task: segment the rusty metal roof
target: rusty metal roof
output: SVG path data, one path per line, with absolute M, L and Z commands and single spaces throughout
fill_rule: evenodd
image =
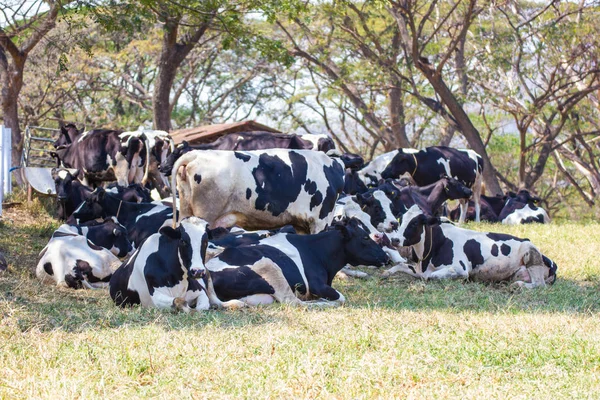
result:
M 280 131 L 252 120 L 240 122 L 208 125 L 172 131 L 169 133 L 176 145 L 186 140 L 190 144 L 198 144 L 211 142 L 226 134 L 238 132 L 259 131 L 264 131 L 276 133 L 280 133 Z

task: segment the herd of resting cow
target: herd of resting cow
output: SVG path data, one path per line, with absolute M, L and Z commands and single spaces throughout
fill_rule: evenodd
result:
M 55 145 L 58 166 L 51 171 L 56 187 L 59 218 L 67 221 L 55 232 L 42 252 L 35 272 L 40 279 L 71 288 L 109 288 L 110 296 L 118 306 L 138 305 L 186 311 L 220 307 L 238 307 L 278 302 L 317 305 L 343 304 L 345 297 L 331 286 L 335 274 L 367 275 L 351 266 L 392 266 L 383 276 L 401 272 L 423 279 L 465 279 L 487 282 L 507 282 L 520 287 L 532 288 L 555 283 L 557 266 L 527 240 L 505 234 L 478 232 L 457 226 L 442 214 L 458 219 L 459 225 L 468 220 L 508 223 L 550 222 L 546 212 L 535 204 L 540 200 L 525 190 L 491 198 L 482 194 L 482 159 L 475 151 L 436 146 L 422 150 L 400 149 L 381 155 L 366 165 L 360 156 L 339 153 L 326 135 L 288 135 L 263 132 L 231 133 L 213 142 L 193 147 L 184 142 L 176 146 L 166 132 L 142 130 L 131 132 L 98 129 L 80 133 L 74 125 L 66 125 Z M 444 204 L 450 199 L 458 200 L 461 206 L 447 214 Z M 117 185 L 102 186 L 108 181 L 117 181 Z

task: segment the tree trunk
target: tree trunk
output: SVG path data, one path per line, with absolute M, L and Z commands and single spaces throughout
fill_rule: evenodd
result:
M 501 189 L 496 176 L 495 170 L 490 160 L 478 130 L 475 128 L 470 119 L 456 98 L 439 75 L 432 69 L 430 65 L 425 63 L 421 60 L 415 60 L 418 68 L 425 76 L 457 122 L 460 130 L 467 140 L 471 148 L 479 154 L 483 158 L 484 164 L 484 168 L 483 175 L 487 190 L 493 195 L 502 193 Z
M 393 88 L 389 90 L 389 103 L 388 107 L 391 125 L 391 132 L 388 136 L 388 140 L 392 146 L 391 151 L 394 148 L 401 147 L 406 148 L 411 146 L 406 133 L 406 129 L 404 107 L 401 84 L 401 82 L 396 80 L 393 84 Z
M 23 69 L 26 57 L 22 56 L 17 57 L 11 65 L 9 63 L 1 49 L 0 50 L 0 76 L 2 84 L 0 99 L 3 118 L 3 123 L 6 127 L 11 129 L 11 135 L 12 145 L 11 154 L 13 167 L 20 165 L 21 161 L 23 147 L 21 130 L 19 125 L 18 106 L 17 100 L 23 83 Z M 16 173 L 17 183 L 22 186 L 22 179 L 21 174 Z
M 170 93 L 176 76 L 176 72 L 179 65 L 175 65 L 172 61 L 169 50 L 163 47 L 159 62 L 159 71 L 156 78 L 152 101 L 153 101 L 153 118 L 154 128 L 159 130 L 170 131 L 172 128 L 171 124 L 170 101 Z

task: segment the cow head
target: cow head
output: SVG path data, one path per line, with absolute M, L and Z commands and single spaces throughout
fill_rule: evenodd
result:
M 73 143 L 75 139 L 80 133 L 74 124 L 68 124 L 61 127 L 59 137 L 53 144 L 55 149 L 63 148 Z
M 445 192 L 447 197 L 454 200 L 463 199 L 469 199 L 472 195 L 472 190 L 464 185 L 463 183 L 456 179 L 443 174 L 440 179 L 443 183 L 443 188 Z
M 399 225 L 392 211 L 392 202 L 382 190 L 374 190 L 363 194 L 357 194 L 356 197 L 358 203 L 363 211 L 367 213 L 371 218 L 371 223 L 381 232 L 385 231 L 390 232 L 398 228 Z
M 525 189 L 521 189 L 514 197 L 518 199 L 521 202 L 531 204 L 536 204 L 540 202 L 541 202 L 541 198 L 537 196 L 533 196 L 529 191 Z
M 397 179 L 402 175 L 408 173 L 412 176 L 417 167 L 417 165 L 415 157 L 413 153 L 405 153 L 403 149 L 399 149 L 398 152 L 390 162 L 381 173 L 381 177 L 384 179 L 392 178 Z
M 174 165 L 177 160 L 184 154 L 192 150 L 191 146 L 184 140 L 183 142 L 174 147 L 173 151 L 163 160 L 159 167 L 159 171 L 166 176 L 170 176 Z
M 93 221 L 86 223 L 82 229 L 88 228 L 87 229 L 86 237 L 94 244 L 105 248 L 112 252 L 116 257 L 124 257 L 133 252 L 133 247 L 131 242 L 129 241 L 126 228 L 117 221 L 116 217 L 108 217 L 101 222 Z
M 118 185 L 113 186 L 116 188 L 118 196 L 121 200 L 128 202 L 140 203 L 152 201 L 151 195 L 149 190 L 141 185 L 136 183 L 133 183 L 126 187 Z
M 362 227 L 360 222 L 353 218 L 344 218 L 340 221 L 334 222 L 332 226 L 335 230 L 339 231 L 342 235 L 344 243 L 344 250 L 346 254 L 348 263 L 355 266 L 362 265 L 367 265 L 382 266 L 388 261 L 388 257 L 379 244 L 372 240 L 367 231 Z
M 395 236 L 399 238 L 401 246 L 412 246 L 417 244 L 423 240 L 425 240 L 425 227 L 439 224 L 440 222 L 439 218 L 433 217 L 429 213 L 425 212 L 415 203 L 402 217 L 402 222 Z
M 51 176 L 54 181 L 58 205 L 58 219 L 64 220 L 67 218 L 66 203 L 72 191 L 73 182 L 76 181 L 81 171 L 77 170 L 73 175 L 68 170 L 56 168 L 51 169 Z
M 103 206 L 104 198 L 106 194 L 105 190 L 101 188 L 97 188 L 75 211 L 72 216 L 82 222 L 88 221 L 99 218 L 103 218 L 107 216 Z
M 194 279 L 202 279 L 206 274 L 205 262 L 208 243 L 207 222 L 197 217 L 189 217 L 182 220 L 180 224 L 176 229 L 170 226 L 166 226 L 160 229 L 158 232 L 168 240 L 177 242 L 178 257 L 182 267 L 188 271 L 190 276 Z

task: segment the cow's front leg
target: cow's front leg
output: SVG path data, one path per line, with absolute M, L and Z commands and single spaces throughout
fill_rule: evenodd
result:
M 184 297 L 173 297 L 172 295 L 162 292 L 161 289 L 155 289 L 155 290 L 151 297 L 153 305 L 157 308 L 165 310 L 170 309 L 177 311 L 189 312 L 190 308 L 187 302 Z
M 451 266 L 446 266 L 436 270 L 432 272 L 426 277 L 429 279 L 435 279 L 439 280 L 446 279 L 464 279 L 468 278 L 468 272 L 462 268 L 454 266 L 455 265 L 449 265 Z
M 460 211 L 459 224 L 463 224 L 465 223 L 468 207 L 468 200 L 462 199 L 459 200 L 460 206 Z
M 329 301 L 333 301 L 341 305 L 345 302 L 345 297 L 339 292 L 331 287 L 327 285 L 323 285 L 319 287 L 311 287 L 311 294 L 312 294 L 318 297 Z

